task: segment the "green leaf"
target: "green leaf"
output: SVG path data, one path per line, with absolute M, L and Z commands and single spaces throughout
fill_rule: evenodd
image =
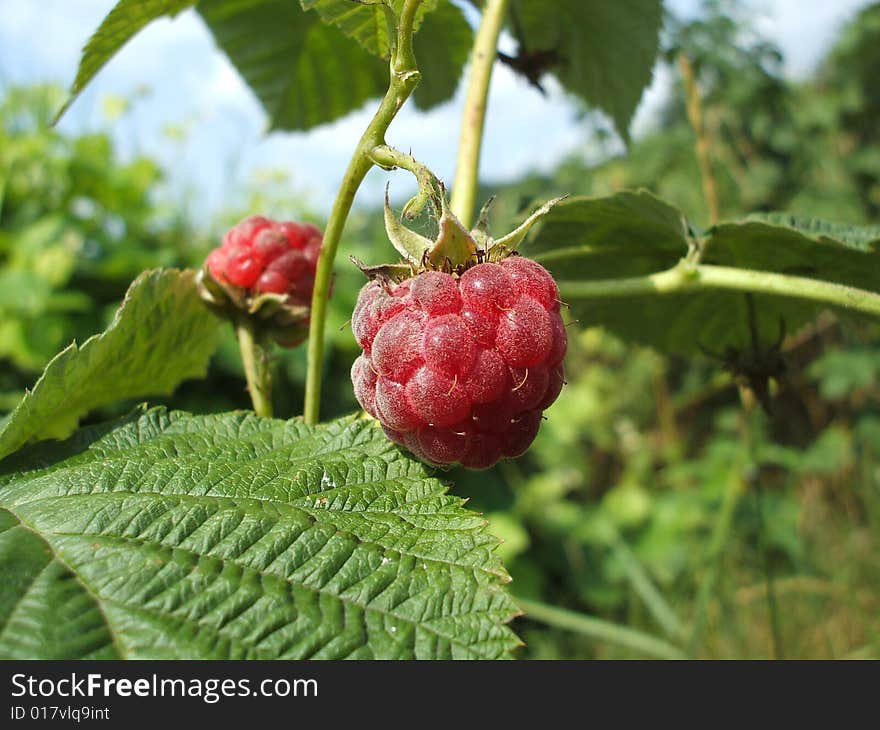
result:
M 381 4 L 352 2 L 344 0 L 237 0 L 121 0 L 111 11 L 85 47 L 76 79 L 59 118 L 93 77 L 127 41 L 154 19 L 173 15 L 195 5 L 216 40 L 262 104 L 274 129 L 305 130 L 334 120 L 360 108 L 368 100 L 383 95 L 388 85 L 388 66 L 380 57 L 389 55 L 386 15 Z M 447 0 L 430 0 L 422 4 L 417 17 L 417 28 L 424 15 L 424 39 L 416 38 L 415 47 L 424 64 L 425 78 L 415 99 L 420 108 L 429 109 L 453 96 L 469 51 L 472 32 L 461 11 Z M 398 12 L 403 0 L 393 0 L 392 5 Z
M 414 100 L 419 109 L 427 110 L 453 97 L 461 79 L 464 67 L 469 57 L 473 41 L 473 31 L 460 9 L 447 0 L 438 0 L 436 8 L 425 17 L 419 32 L 414 38 L 414 49 L 421 77 L 413 95 Z
M 662 0 L 561 0 L 551 3 L 540 0 L 513 0 L 511 11 L 518 21 L 527 50 L 531 52 L 553 50 L 559 55 L 559 62 L 548 68 L 568 91 L 580 97 L 590 105 L 601 108 L 610 115 L 622 137 L 627 140 L 630 121 L 645 87 L 649 85 L 659 46 L 659 36 L 662 20 Z
M 711 229 L 705 247 L 704 262 L 784 273 L 835 282 L 873 291 L 880 291 L 880 226 L 853 226 L 822 221 L 800 219 L 776 214 L 768 220 L 779 221 L 775 224 L 749 219 L 742 222 L 721 224 Z
M 389 20 L 393 23 L 395 18 L 399 16 L 404 4 L 404 0 L 385 0 L 369 2 L 357 2 L 350 0 L 299 0 L 305 10 L 315 10 L 324 22 L 336 26 L 347 36 L 356 40 L 367 52 L 385 59 L 390 58 L 391 46 L 393 38 L 389 35 Z M 416 32 L 425 15 L 436 7 L 438 0 L 423 0 L 417 10 L 413 27 Z M 389 18 L 389 10 L 393 15 Z
M 641 275 L 660 271 L 674 265 L 688 250 L 687 223 L 682 213 L 647 191 L 628 191 L 601 198 L 575 197 L 564 199 L 548 211 L 537 224 L 538 233 L 522 246 L 522 252 L 539 261 L 559 277 L 568 280 L 591 280 Z
M 219 44 L 259 99 L 271 120 L 273 129 L 305 130 L 340 117 L 361 107 L 366 100 L 382 95 L 388 84 L 388 65 L 369 54 L 335 28 L 324 24 L 316 13 L 303 11 L 296 2 L 289 0 L 202 0 L 197 8 Z
M 351 417 L 317 427 L 256 417 L 249 413 L 197 416 L 155 409 L 107 424 L 81 430 L 65 443 L 45 442 L 11 457 L 0 477 L 0 650 L 2 658 L 257 658 L 500 658 L 519 643 L 505 624 L 517 611 L 502 585 L 508 578 L 494 553 L 498 541 L 484 532 L 485 519 L 463 509 L 463 500 L 447 495 L 445 487 L 388 441 L 375 421 Z
M 867 250 L 880 248 L 880 225 L 856 225 L 840 223 L 836 223 L 779 212 L 771 213 L 757 213 L 749 215 L 747 220 L 761 222 L 776 226 L 781 226 L 795 229 L 813 240 L 821 242 L 829 242 L 835 245 L 839 242 L 856 249 Z
M 605 198 L 575 198 L 564 201 L 545 216 L 524 252 L 546 266 L 562 282 L 609 281 L 609 286 L 671 269 L 697 246 L 682 213 L 646 192 L 624 192 Z M 683 289 L 661 294 L 647 287 L 635 294 L 620 297 L 612 292 L 570 302 L 572 314 L 584 325 L 601 325 L 625 338 L 673 352 L 692 354 L 706 349 L 719 353 L 727 348 L 744 349 L 752 346 L 749 322 L 749 296 L 754 304 L 758 335 L 762 344 L 776 342 L 782 329 L 790 333 L 814 317 L 826 306 L 813 300 L 810 293 L 789 297 L 707 288 Z M 861 227 L 795 219 L 779 214 L 770 219 L 786 225 L 750 220 L 721 224 L 708 231 L 701 241 L 700 264 L 719 266 L 745 272 L 758 271 L 806 278 L 880 293 L 880 242 L 876 227 Z
M 71 104 L 102 67 L 134 36 L 143 28 L 155 19 L 165 16 L 174 17 L 183 10 L 195 4 L 196 0 L 120 0 L 104 19 L 99 27 L 89 40 L 83 50 L 78 70 L 68 98 L 56 118 L 60 118 Z
M 182 380 L 203 376 L 215 348 L 219 322 L 200 301 L 194 286 L 194 271 L 156 270 L 144 273 L 133 283 L 114 319 L 105 332 L 89 339 L 80 348 L 74 343 L 57 355 L 48 365 L 31 392 L 27 394 L 0 430 L 0 459 L 15 451 L 29 440 L 70 435 L 81 417 L 97 407 L 121 400 L 171 393 Z

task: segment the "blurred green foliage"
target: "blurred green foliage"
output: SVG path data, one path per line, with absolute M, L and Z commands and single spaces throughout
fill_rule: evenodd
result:
M 880 657 L 880 351 L 877 328 L 824 315 L 800 332 L 789 332 L 782 346 L 788 370 L 772 384 L 769 412 L 714 358 L 678 359 L 624 343 L 597 329 L 571 328 L 566 387 L 528 455 L 483 473 L 447 472 L 455 490 L 488 516 L 517 594 L 675 641 L 704 657 Z M 185 219 L 162 195 L 162 173 L 148 158 L 120 162 L 107 134 L 64 135 L 47 126 L 61 98 L 54 88 L 9 89 L 0 103 L 0 412 L 11 409 L 51 356 L 69 342 L 100 331 L 131 280 L 145 267 L 198 265 L 228 226 L 250 212 L 317 220 L 304 204 L 290 198 L 283 177 L 257 183 L 247 204 L 206 227 Z M 880 69 L 880 5 L 869 6 L 847 29 L 813 77 L 796 83 L 781 76 L 781 52 L 757 36 L 735 4 L 710 2 L 696 21 L 668 23 L 667 61 L 686 52 L 698 75 L 723 219 L 771 209 L 854 223 L 880 219 Z M 578 154 L 549 176 L 531 176 L 499 190 L 492 216 L 495 230 L 504 230 L 532 204 L 562 193 L 602 195 L 626 188 L 647 187 L 706 224 L 707 210 L 681 90 L 669 99 L 656 128 L 620 155 L 591 166 Z M 347 324 L 363 277 L 341 258 L 330 312 L 324 418 L 356 409 L 347 371 L 358 351 Z M 234 341 L 228 331 L 206 381 L 186 383 L 169 403 L 198 413 L 248 407 Z M 527 643 L 521 656 L 537 658 L 594 658 L 635 656 L 614 644 L 521 618 L 516 627 Z M 376 264 L 391 258 L 379 214 L 356 211 L 346 230 L 341 251 Z M 301 407 L 305 367 L 304 347 L 277 354 L 275 406 L 279 416 L 294 416 Z M 592 150 L 609 143 L 588 119 L 584 131 Z

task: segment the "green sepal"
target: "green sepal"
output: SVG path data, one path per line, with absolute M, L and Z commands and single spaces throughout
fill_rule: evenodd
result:
M 493 240 L 489 226 L 489 213 L 491 206 L 495 200 L 495 196 L 491 196 L 483 205 L 480 211 L 476 225 L 471 231 L 471 236 L 479 248 L 486 252 L 492 247 Z
M 355 264 L 366 277 L 372 281 L 377 281 L 380 283 L 398 283 L 415 275 L 414 267 L 406 263 L 395 264 L 367 265 L 355 256 L 349 256 L 350 261 Z
M 453 213 L 449 209 L 445 195 L 440 197 L 441 209 L 441 214 L 438 220 L 438 235 L 428 254 L 428 262 L 436 268 L 455 270 L 471 264 L 477 260 L 477 244 L 472 236 Z
M 563 195 L 545 203 L 514 230 L 501 238 L 495 240 L 489 252 L 489 259 L 494 261 L 503 258 L 516 250 L 534 224 L 546 215 L 560 202 L 569 196 Z
M 395 215 L 390 206 L 387 186 L 386 188 L 384 214 L 386 232 L 390 241 L 396 250 L 408 261 L 417 266 L 421 265 L 429 251 L 434 247 L 434 242 L 405 227 Z
M 310 306 L 290 302 L 285 294 L 263 293 L 251 296 L 246 289 L 217 281 L 205 266 L 197 273 L 196 284 L 201 299 L 219 316 L 235 323 L 245 317 L 252 322 L 256 337 L 262 341 L 271 339 L 284 347 L 292 347 L 299 344 L 307 337 L 310 312 Z

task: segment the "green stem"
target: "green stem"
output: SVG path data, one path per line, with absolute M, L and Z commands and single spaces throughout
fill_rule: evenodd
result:
M 774 654 L 774 658 L 780 660 L 785 658 L 785 654 L 782 631 L 782 624 L 775 585 L 775 578 L 766 537 L 766 526 L 763 508 L 763 488 L 760 480 L 757 480 L 754 486 L 755 506 L 758 531 L 758 548 L 762 564 L 770 623 Z
M 304 412 L 304 422 L 314 425 L 319 420 L 326 319 L 333 266 L 341 236 L 356 194 L 364 178 L 373 165 L 371 154 L 374 149 L 385 144 L 384 135 L 397 113 L 418 84 L 419 74 L 412 46 L 413 25 L 420 0 L 404 0 L 398 23 L 397 36 L 391 59 L 389 88 L 373 118 L 358 143 L 344 176 L 325 229 L 323 243 L 317 266 L 311 309 L 310 333 L 307 352 L 307 370 Z
M 271 401 L 271 375 L 269 365 L 268 353 L 255 337 L 252 325 L 249 321 L 243 318 L 236 323 L 235 328 L 246 377 L 248 390 L 253 404 L 255 413 L 259 416 L 272 417 L 273 413 Z
M 601 641 L 621 646 L 648 657 L 660 659 L 687 659 L 686 654 L 679 648 L 663 640 L 629 628 L 589 616 L 515 596 L 515 601 L 525 613 L 527 618 L 553 627 L 574 632 Z
M 748 485 L 754 496 L 757 533 L 756 549 L 762 564 L 774 655 L 774 659 L 784 659 L 785 654 L 782 633 L 781 619 L 777 600 L 773 570 L 767 541 L 766 526 L 764 511 L 764 492 L 760 472 L 756 445 L 759 435 L 754 432 L 756 425 L 755 418 L 767 418 L 763 409 L 756 409 L 751 406 L 753 399 L 747 401 L 743 399 L 745 424 L 743 431 L 750 461 Z
M 404 169 L 412 173 L 418 182 L 418 193 L 404 206 L 403 214 L 411 218 L 416 216 L 430 200 L 438 211 L 441 205 L 441 199 L 444 193 L 441 183 L 427 166 L 415 159 L 412 155 L 402 152 L 387 144 L 381 144 L 369 151 L 369 157 L 372 163 L 387 170 L 398 168 Z
M 737 507 L 745 490 L 745 484 L 741 475 L 737 473 L 731 476 L 706 553 L 707 570 L 698 590 L 694 615 L 688 647 L 688 654 L 695 655 L 702 641 L 710 604 L 714 594 L 720 570 L 723 551 L 729 540 Z
M 678 60 L 685 87 L 687 114 L 696 138 L 696 152 L 700 168 L 704 194 L 707 203 L 710 225 L 716 224 L 720 217 L 720 208 L 716 182 L 711 162 L 709 137 L 705 127 L 701 100 L 692 63 L 686 54 L 681 53 Z
M 604 536 L 608 545 L 620 562 L 633 588 L 645 605 L 655 620 L 670 639 L 675 640 L 683 639 L 686 631 L 675 613 L 660 591 L 651 579 L 647 572 L 614 525 L 609 522 L 604 525 Z
M 684 262 L 660 273 L 637 277 L 591 281 L 558 281 L 561 297 L 566 300 L 618 298 L 651 295 L 672 295 L 692 291 L 717 289 L 767 294 L 811 300 L 880 317 L 880 294 L 844 285 L 784 274 L 710 265 L 693 265 Z M 554 253 L 535 257 L 542 263 L 556 257 Z
M 467 229 L 470 225 L 475 205 L 478 181 L 478 170 L 488 93 L 493 68 L 497 53 L 498 39 L 510 0 L 487 0 L 483 9 L 480 25 L 475 39 L 464 109 L 457 161 L 450 208 Z

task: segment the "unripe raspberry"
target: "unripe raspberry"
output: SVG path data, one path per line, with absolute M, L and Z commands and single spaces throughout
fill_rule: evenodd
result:
M 321 231 L 311 223 L 277 222 L 261 216 L 250 216 L 228 231 L 220 247 L 211 251 L 206 260 L 206 269 L 201 288 L 203 298 L 214 308 L 233 318 L 245 312 L 247 316 L 265 320 L 262 324 L 280 345 L 292 346 L 302 341 L 307 333 L 308 311 L 314 286 L 316 266 L 322 240 Z M 284 298 L 279 311 L 277 296 L 272 307 L 261 307 L 268 298 L 261 295 L 280 295 Z
M 459 464 L 474 469 L 489 468 L 501 458 L 522 455 L 536 436 L 543 412 L 559 395 L 563 382 L 563 361 L 568 341 L 559 311 L 558 289 L 550 274 L 535 262 L 515 255 L 498 262 L 474 264 L 459 276 L 429 270 L 399 284 L 368 283 L 361 291 L 352 319 L 353 332 L 363 351 L 351 370 L 356 397 L 364 409 L 380 421 L 389 437 L 425 461 L 439 465 Z

